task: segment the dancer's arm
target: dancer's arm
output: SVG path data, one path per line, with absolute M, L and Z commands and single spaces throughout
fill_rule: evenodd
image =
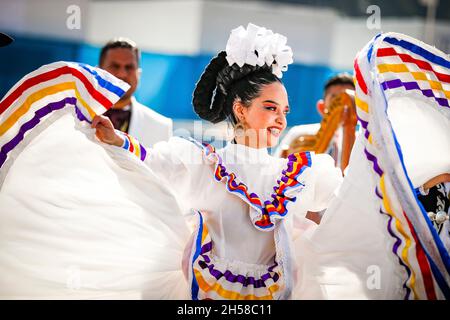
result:
M 143 146 L 133 137 L 114 129 L 114 128 L 109 118 L 102 116 L 95 116 L 91 126 L 96 129 L 96 136 L 102 142 L 128 150 L 132 154 L 137 157 L 147 166 L 152 170 L 152 172 L 168 185 L 176 192 L 178 197 L 184 199 L 184 203 L 189 202 L 198 186 L 198 182 L 195 177 L 202 176 L 203 164 L 203 156 L 201 150 L 190 141 L 180 138 L 171 138 L 168 142 L 164 141 L 158 142 L 151 148 L 147 148 Z

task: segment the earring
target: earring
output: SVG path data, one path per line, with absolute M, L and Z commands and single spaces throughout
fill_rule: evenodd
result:
M 243 124 L 240 120 L 239 118 L 239 123 L 238 121 L 234 127 L 235 136 L 243 136 L 244 134 L 245 128 Z

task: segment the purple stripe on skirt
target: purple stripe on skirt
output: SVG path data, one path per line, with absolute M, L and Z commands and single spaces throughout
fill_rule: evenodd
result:
M 397 256 L 400 263 L 406 270 L 407 274 L 407 278 L 403 284 L 403 288 L 407 289 L 406 290 L 405 299 L 408 299 L 411 292 L 411 290 L 406 284 L 409 279 L 411 275 L 411 271 L 408 266 L 404 263 L 401 257 L 397 254 L 398 249 L 402 242 L 400 238 L 393 232 L 391 224 L 392 224 L 393 217 L 389 214 L 389 220 L 387 224 L 388 227 L 388 231 L 391 236 L 396 239 L 396 241 L 392 249 L 393 253 Z M 386 213 L 380 210 L 381 213 L 386 214 L 388 213 Z
M 140 160 L 143 161 L 145 160 L 147 152 L 145 148 L 145 147 L 142 146 L 142 144 L 140 144 L 141 154 Z
M 378 189 L 378 187 L 375 187 L 375 193 L 380 199 L 384 199 L 383 198 Z
M 90 123 L 92 122 L 88 120 L 76 105 L 75 108 L 75 109 L 77 117 L 80 121 L 85 121 L 89 123 Z
M 365 121 L 358 116 L 357 117 L 357 118 L 360 122 L 363 128 L 366 129 L 367 129 L 368 123 L 369 122 Z
M 210 256 L 208 256 L 204 254 L 205 255 L 200 255 L 204 258 L 204 262 L 209 263 L 211 262 L 210 258 L 208 257 Z
M 398 79 L 393 80 L 387 81 L 386 81 L 381 84 L 383 90 L 394 89 L 402 86 L 402 81 Z
M 234 275 L 231 271 L 227 270 L 223 273 L 220 271 L 214 268 L 214 264 L 208 265 L 211 261 L 209 257 L 206 253 L 209 253 L 212 249 L 212 242 L 210 241 L 202 246 L 200 254 L 204 260 L 198 262 L 199 266 L 204 269 L 207 268 L 212 276 L 214 276 L 218 281 L 221 277 L 225 277 L 226 280 L 232 283 L 240 282 L 244 287 L 252 285 L 256 288 L 265 287 L 265 281 L 272 278 L 274 282 L 278 281 L 279 277 L 278 273 L 274 273 L 273 277 L 271 274 L 270 274 L 277 265 L 278 267 L 278 262 L 268 268 L 269 272 L 261 276 L 261 279 L 257 279 L 257 280 L 253 277 L 246 277 L 243 275 Z
M 214 269 L 214 264 L 209 265 L 203 261 L 199 261 L 199 264 L 203 269 L 208 268 L 210 274 L 218 280 L 223 277 L 230 283 L 241 283 L 245 287 L 251 285 L 256 288 L 266 287 L 265 281 L 272 278 L 274 282 L 278 281 L 279 276 L 276 272 L 273 276 L 268 273 L 262 275 L 260 279 L 256 279 L 253 277 L 246 277 L 243 275 L 234 275 L 231 271 L 227 270 L 223 273 L 217 269 Z
M 364 148 L 364 151 L 368 160 L 372 162 L 373 162 L 373 167 L 377 174 L 381 177 L 383 174 L 383 172 L 381 168 L 379 167 L 377 159 L 375 156 L 368 152 L 366 148 Z
M 211 241 L 205 244 L 201 247 L 201 251 L 200 254 L 204 254 L 212 250 L 212 243 Z
M 383 82 L 381 85 L 384 91 L 385 90 L 386 90 L 398 88 L 402 86 L 407 90 L 417 90 L 421 91 L 423 95 L 429 98 L 433 98 L 437 101 L 439 105 L 449 108 L 450 106 L 448 100 L 449 99 L 436 97 L 431 89 L 421 89 L 418 83 L 416 82 L 403 82 L 399 79 L 394 79 L 396 80 L 391 80 Z

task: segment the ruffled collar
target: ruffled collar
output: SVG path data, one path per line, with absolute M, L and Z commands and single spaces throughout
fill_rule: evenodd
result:
M 250 212 L 250 218 L 253 224 L 258 230 L 265 231 L 270 231 L 274 229 L 276 221 L 284 218 L 288 212 L 287 205 L 296 201 L 296 194 L 304 187 L 304 183 L 299 179 L 305 169 L 310 168 L 312 163 L 310 153 L 306 152 L 296 153 L 289 155 L 286 169 L 281 172 L 281 176 L 277 183 L 273 188 L 274 192 L 269 199 L 261 199 L 257 194 L 252 192 L 248 189 L 247 185 L 239 180 L 234 172 L 228 171 L 224 164 L 224 160 L 221 156 L 229 156 L 236 152 L 238 156 L 241 151 L 248 153 L 249 157 L 260 156 L 270 160 L 270 156 L 266 149 L 253 149 L 242 145 L 226 146 L 222 155 L 215 151 L 214 147 L 206 143 L 200 143 L 193 139 L 188 139 L 202 149 L 207 160 L 214 164 L 214 177 L 216 181 L 224 183 L 228 191 L 248 203 L 252 210 Z

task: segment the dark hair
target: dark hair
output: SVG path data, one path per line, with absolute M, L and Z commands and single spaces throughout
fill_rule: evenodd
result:
M 326 92 L 331 86 L 338 85 L 350 85 L 354 88 L 355 87 L 354 83 L 353 78 L 350 74 L 346 73 L 340 73 L 336 75 L 327 80 L 327 81 L 324 87 L 324 92 Z
M 245 64 L 240 68 L 236 63 L 229 67 L 226 57 L 226 52 L 222 51 L 214 58 L 210 62 L 205 69 L 196 85 L 193 95 L 193 106 L 196 113 L 203 119 L 215 123 L 222 121 L 228 118 L 233 124 L 237 124 L 232 109 L 234 101 L 238 99 L 242 102 L 244 106 L 249 106 L 252 100 L 256 98 L 260 95 L 263 86 L 276 82 L 281 82 L 281 80 L 271 72 L 271 67 L 265 65 L 261 67 Z
M 126 48 L 132 50 L 132 51 L 135 55 L 137 64 L 139 67 L 140 61 L 140 50 L 137 46 L 135 42 L 127 38 L 125 38 L 119 37 L 112 40 L 111 40 L 102 47 L 100 54 L 99 61 L 99 65 L 101 66 L 108 50 L 118 48 Z

